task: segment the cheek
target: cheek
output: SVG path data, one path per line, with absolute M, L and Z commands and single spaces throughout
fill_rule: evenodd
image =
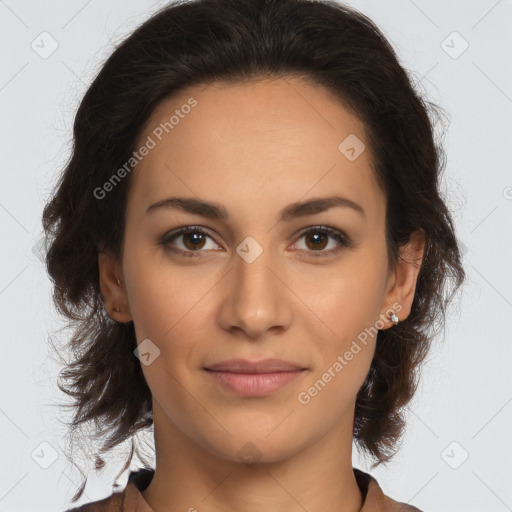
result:
M 368 314 L 357 310 L 352 317 L 345 317 L 338 314 L 337 318 L 333 317 L 332 324 L 335 335 L 325 339 L 316 338 L 316 352 L 319 356 L 312 373 L 299 391 L 297 398 L 298 403 L 307 407 L 308 412 L 312 414 L 318 414 L 325 417 L 337 418 L 350 416 L 359 390 L 365 380 L 369 370 L 374 353 L 377 333 L 377 329 L 372 328 L 372 322 L 366 322 Z
M 372 262 L 359 253 L 357 258 L 352 258 L 336 269 L 323 281 L 325 286 L 310 295 L 307 303 L 313 313 L 319 318 L 326 327 L 325 331 L 333 340 L 332 345 L 335 345 L 337 350 L 343 349 L 343 343 L 350 339 L 354 338 L 367 329 L 377 326 L 384 296 L 384 281 L 383 266 L 378 262 Z
M 137 248 L 135 240 L 130 251 L 128 244 L 125 251 L 124 270 L 126 281 L 128 285 L 128 300 L 136 331 L 138 340 L 153 337 L 156 344 L 165 344 L 165 340 L 171 336 L 176 328 L 188 322 L 190 313 L 194 314 L 202 298 L 214 284 L 211 276 L 197 268 L 193 270 L 184 266 L 182 267 L 172 263 L 161 247 L 147 247 Z M 139 245 L 147 244 L 147 241 L 141 241 Z
M 383 326 L 378 322 L 383 299 L 384 281 L 384 263 L 374 257 L 372 251 L 358 253 L 357 258 L 349 258 L 336 269 L 336 275 L 330 276 L 329 285 L 324 288 L 321 294 L 319 290 L 309 296 L 308 305 L 316 315 L 307 322 L 311 340 L 315 340 L 317 359 L 315 370 L 308 381 L 309 389 L 302 389 L 305 393 L 303 403 L 313 402 L 322 403 L 337 410 L 353 402 L 359 389 L 366 377 L 373 357 L 378 329 Z
M 208 313 L 205 309 L 208 303 L 206 296 L 218 280 L 211 272 L 202 271 L 199 267 L 189 268 L 172 265 L 162 255 L 148 254 L 142 251 L 129 253 L 125 252 L 132 255 L 131 259 L 126 261 L 125 270 L 126 283 L 129 283 L 128 298 L 138 344 L 145 343 L 154 351 L 156 357 L 150 365 L 142 365 L 142 369 L 153 394 L 157 397 L 160 389 L 179 389 L 179 382 L 190 389 L 196 384 L 191 381 L 188 369 L 197 367 L 204 348 L 198 340 L 208 340 L 211 335 L 211 326 L 205 322 L 205 317 Z M 170 393 L 170 396 L 179 396 L 179 393 Z

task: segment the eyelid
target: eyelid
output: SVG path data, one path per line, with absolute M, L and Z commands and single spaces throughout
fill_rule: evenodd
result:
M 306 228 L 300 232 L 296 239 L 296 243 L 306 235 L 310 233 L 322 232 L 332 239 L 336 240 L 338 246 L 333 249 L 316 251 L 305 251 L 314 258 L 328 257 L 338 253 L 340 250 L 353 247 L 353 243 L 350 237 L 344 232 L 342 230 L 324 225 L 317 225 Z
M 343 231 L 337 228 L 324 225 L 314 225 L 303 229 L 295 237 L 294 245 L 303 237 L 309 233 L 322 232 L 327 236 L 335 240 L 339 245 L 335 248 L 327 251 L 323 250 L 316 251 L 298 250 L 301 252 L 306 252 L 314 258 L 331 256 L 336 253 L 341 249 L 353 247 L 353 242 L 349 236 Z M 209 229 L 201 226 L 193 225 L 178 228 L 167 233 L 163 236 L 159 242 L 167 250 L 188 257 L 195 257 L 205 252 L 209 252 L 200 249 L 196 251 L 178 249 L 169 247 L 170 243 L 184 234 L 191 233 L 200 233 L 205 235 L 213 240 L 215 244 L 219 245 L 211 233 Z
M 206 235 L 214 241 L 216 245 L 219 245 L 208 229 L 201 226 L 193 225 L 185 226 L 172 230 L 164 235 L 159 242 L 165 249 L 176 254 L 183 255 L 186 257 L 195 257 L 207 251 L 199 250 L 195 251 L 178 249 L 170 246 L 169 244 L 180 237 L 181 235 L 189 233 L 200 233 Z

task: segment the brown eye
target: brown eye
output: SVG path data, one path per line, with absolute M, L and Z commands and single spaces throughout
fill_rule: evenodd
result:
M 167 250 L 188 257 L 192 257 L 201 256 L 201 253 L 208 249 L 208 240 L 212 240 L 213 244 L 213 248 L 218 247 L 214 242 L 211 236 L 201 228 L 192 226 L 188 226 L 166 235 L 161 239 L 160 244 Z
M 167 250 L 186 257 L 196 257 L 201 256 L 201 253 L 206 252 L 208 240 L 213 241 L 213 249 L 219 247 L 208 232 L 199 227 L 192 226 L 188 226 L 166 235 L 160 240 L 160 244 Z M 331 256 L 343 248 L 352 246 L 350 238 L 340 231 L 324 226 L 311 228 L 301 234 L 299 240 L 305 239 L 305 249 L 300 248 L 301 251 L 305 252 L 312 257 L 322 257 Z M 326 250 L 332 240 L 334 243 L 332 248 Z
M 305 234 L 306 240 L 307 240 L 306 244 L 310 249 L 315 250 L 320 250 L 325 248 L 328 242 L 328 236 L 321 232 L 311 232 Z
M 305 239 L 305 243 L 306 249 L 301 249 L 308 253 L 308 256 L 317 257 L 331 256 L 343 248 L 352 246 L 350 239 L 343 232 L 327 227 L 322 226 L 320 227 L 312 228 L 302 233 L 302 234 L 299 240 Z M 324 249 L 329 245 L 330 240 L 334 241 L 333 247 L 327 250 Z
M 191 232 L 189 233 L 184 233 L 181 235 L 183 238 L 183 243 L 186 248 L 190 250 L 195 250 L 204 248 L 205 241 L 206 239 L 204 234 L 197 232 Z

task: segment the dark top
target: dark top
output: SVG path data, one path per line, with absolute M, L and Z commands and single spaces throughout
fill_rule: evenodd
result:
M 106 498 L 65 511 L 66 512 L 155 512 L 142 497 L 141 492 L 149 486 L 154 474 L 154 470 L 141 469 L 130 473 L 126 487 L 122 492 L 117 492 Z M 422 512 L 415 507 L 406 503 L 398 502 L 385 495 L 374 477 L 356 468 L 353 468 L 357 483 L 362 493 L 364 502 L 360 512 Z

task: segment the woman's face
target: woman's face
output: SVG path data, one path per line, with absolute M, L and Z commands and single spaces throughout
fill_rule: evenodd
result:
M 356 395 L 368 372 L 374 351 L 376 329 L 392 326 L 385 316 L 393 304 L 394 267 L 388 264 L 385 240 L 385 198 L 375 180 L 363 125 L 322 88 L 295 78 L 230 85 L 223 83 L 191 87 L 159 105 L 138 142 L 148 148 L 133 173 L 126 214 L 126 226 L 121 274 L 130 318 L 134 323 L 144 374 L 153 396 L 155 427 L 226 459 L 274 461 L 288 457 L 334 432 L 351 436 Z M 215 364 L 236 359 L 255 361 L 280 358 L 304 370 L 287 373 L 259 376 L 206 370 Z M 176 234 L 179 229 L 193 226 L 189 233 Z M 394 303 L 397 313 L 403 305 Z

